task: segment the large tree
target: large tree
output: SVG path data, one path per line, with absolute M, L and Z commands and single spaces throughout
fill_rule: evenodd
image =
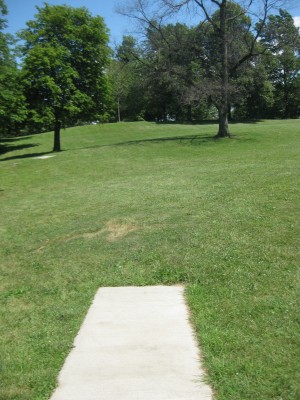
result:
M 300 72 L 300 34 L 299 29 L 294 24 L 293 17 L 287 11 L 280 9 L 279 14 L 269 16 L 268 20 L 262 32 L 262 38 L 261 42 L 268 48 L 270 61 L 269 66 L 270 74 L 270 78 L 275 88 L 274 114 L 286 118 L 299 116 L 300 110 L 300 80 L 299 76 Z
M 191 94 L 192 85 L 196 75 L 200 73 L 199 66 L 199 49 L 196 45 L 195 40 L 195 30 L 179 23 L 159 26 L 153 21 L 151 26 L 147 28 L 146 54 L 148 66 L 148 73 L 145 79 L 146 86 L 148 114 L 160 119 L 171 118 L 177 120 L 192 120 L 193 98 Z
M 240 74 L 235 82 L 241 89 L 238 101 L 233 104 L 233 119 L 257 119 L 274 117 L 272 110 L 275 98 L 275 92 L 273 84 L 269 79 L 269 69 L 272 62 L 269 55 L 263 54 L 250 63 L 244 73 Z
M 53 6 L 45 3 L 43 7 L 37 7 L 38 12 L 34 20 L 28 21 L 27 28 L 20 32 L 20 37 L 26 43 L 22 46 L 23 58 L 23 74 L 25 85 L 25 91 L 30 110 L 32 120 L 44 127 L 54 126 L 54 151 L 60 151 L 60 130 L 62 126 L 73 123 L 77 119 L 85 120 L 98 119 L 104 113 L 108 94 L 108 84 L 105 69 L 108 64 L 110 52 L 108 45 L 108 31 L 101 16 L 93 17 L 86 8 L 75 8 L 64 5 Z
M 141 116 L 149 120 L 164 120 L 168 119 L 179 120 L 185 120 L 200 119 L 205 116 L 208 109 L 207 105 L 199 100 L 199 93 L 195 94 L 193 88 L 195 81 L 199 81 L 199 73 L 201 76 L 201 60 L 199 55 L 198 34 L 194 28 L 190 28 L 183 24 L 169 24 L 161 27 L 157 25 L 156 21 L 152 21 L 146 32 L 144 40 L 139 45 L 133 37 L 125 36 L 121 45 L 117 47 L 116 57 L 111 69 L 114 90 L 117 98 L 119 99 L 121 115 L 126 118 L 137 118 Z
M 217 136 L 222 137 L 229 137 L 228 117 L 230 102 L 231 80 L 235 75 L 237 70 L 259 52 L 257 43 L 270 11 L 278 2 L 277 0 L 251 0 L 245 1 L 241 0 L 234 2 L 227 0 L 159 0 L 155 1 L 145 0 L 132 0 L 130 3 L 126 2 L 126 6 L 119 10 L 119 12 L 151 26 L 153 20 L 156 20 L 159 26 L 163 25 L 167 18 L 184 10 L 192 12 L 196 15 L 201 12 L 209 25 L 215 38 L 215 43 L 218 56 L 215 62 L 220 64 L 216 71 L 215 78 L 214 87 L 217 93 L 214 93 L 214 98 L 218 99 L 216 103 L 218 109 L 219 119 L 219 128 Z M 242 48 L 243 51 L 237 50 L 233 58 L 230 54 L 230 46 L 235 43 L 230 43 L 232 38 L 231 31 L 236 21 L 242 21 L 244 16 L 244 28 L 240 31 L 238 39 L 239 44 L 243 43 Z
M 6 25 L 6 20 L 7 8 L 3 0 L 0 0 L 0 136 L 7 135 L 11 135 L 17 133 L 22 123 L 26 117 L 26 112 L 25 99 L 22 93 L 19 76 L 19 72 L 15 60 L 11 53 L 10 46 L 12 44 L 13 40 L 11 36 L 2 32 Z
M 0 0 L 0 63 L 2 63 L 8 49 L 7 48 L 7 41 L 5 36 L 3 32 L 2 32 L 5 27 L 6 27 L 6 23 L 7 7 L 4 1 L 5 0 Z
M 142 72 L 141 51 L 136 45 L 136 40 L 131 36 L 124 35 L 121 45 L 117 46 L 115 50 L 114 59 L 111 63 L 108 73 L 111 83 L 112 91 L 114 99 L 114 106 L 116 118 L 119 122 L 124 119 L 131 120 L 135 120 L 142 116 L 143 106 L 144 92 L 142 89 L 142 80 L 144 77 Z

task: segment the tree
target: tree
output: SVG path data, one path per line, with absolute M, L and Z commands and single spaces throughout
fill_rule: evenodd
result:
M 0 136 L 2 135 L 6 136 L 15 135 L 19 133 L 26 120 L 27 112 L 25 98 L 22 92 L 22 84 L 19 70 L 17 68 L 16 63 L 12 60 L 11 60 L 5 64 L 0 66 Z
M 86 8 L 73 8 L 66 5 L 52 6 L 46 3 L 41 7 L 37 7 L 38 12 L 33 20 L 29 21 L 26 28 L 18 35 L 26 42 L 22 47 L 23 61 L 23 75 L 26 97 L 29 105 L 31 120 L 43 127 L 54 126 L 54 146 L 53 151 L 60 151 L 60 130 L 62 126 L 73 124 L 78 119 L 87 121 L 91 119 L 98 119 L 106 112 L 106 104 L 109 94 L 108 83 L 105 70 L 109 62 L 108 31 L 101 16 L 93 17 Z
M 269 58 L 272 58 L 270 65 L 270 78 L 275 88 L 276 93 L 274 107 L 274 113 L 284 118 L 289 118 L 295 116 L 299 116 L 300 109 L 299 102 L 299 88 L 300 58 L 300 36 L 299 29 L 294 24 L 293 18 L 287 11 L 280 9 L 278 15 L 273 15 L 269 16 L 268 20 L 262 32 L 262 43 L 266 46 L 269 51 Z
M 183 24 L 178 23 L 174 24 L 168 24 L 160 27 L 153 21 L 146 31 L 145 52 L 148 68 L 148 72 L 145 78 L 145 88 L 147 95 L 147 110 L 148 114 L 157 119 L 164 120 L 168 118 L 175 120 L 191 120 L 194 100 L 191 91 L 196 73 L 199 73 L 198 63 L 199 55 L 197 54 L 198 47 L 195 48 L 195 34 L 194 29 L 190 28 Z
M 209 25 L 216 40 L 216 47 L 218 58 L 216 61 L 220 66 L 215 76 L 214 87 L 216 92 L 214 96 L 217 100 L 217 104 L 219 119 L 219 129 L 217 135 L 219 137 L 229 137 L 228 119 L 230 100 L 231 82 L 232 78 L 238 69 L 249 60 L 259 53 L 257 43 L 270 11 L 276 5 L 276 0 L 255 0 L 233 2 L 228 0 L 160 0 L 155 2 L 151 2 L 147 0 L 135 0 L 130 3 L 130 5 L 118 11 L 124 14 L 148 25 L 154 20 L 158 21 L 159 26 L 163 25 L 164 21 L 169 17 L 185 9 L 193 7 L 197 9 L 192 11 L 201 11 L 204 15 L 205 19 Z M 244 27 L 239 36 L 239 43 L 243 43 L 242 52 L 238 51 L 235 57 L 230 58 L 229 53 L 231 29 L 237 20 L 241 21 L 243 16 L 245 21 Z
M 234 83 L 239 87 L 239 92 L 238 101 L 233 103 L 232 116 L 233 119 L 250 119 L 271 118 L 270 111 L 272 109 L 274 102 L 274 87 L 268 77 L 269 61 L 271 60 L 266 55 L 262 55 L 254 59 L 238 77 Z
M 113 85 L 116 96 L 120 101 L 120 109 L 123 117 L 136 119 L 142 116 L 149 120 L 164 120 L 168 119 L 179 120 L 189 120 L 200 118 L 207 109 L 206 105 L 201 103 L 198 96 L 197 105 L 192 92 L 193 81 L 199 74 L 198 62 L 199 58 L 195 30 L 183 24 L 169 24 L 159 28 L 154 20 L 151 25 L 147 28 L 145 38 L 138 46 L 134 37 L 125 36 L 121 45 L 117 48 L 115 61 L 111 67 Z
M 2 32 L 3 30 L 6 26 L 6 22 L 7 8 L 5 3 L 4 0 L 0 0 L 0 63 L 2 64 L 5 59 L 8 55 L 8 51 L 7 40 L 6 35 Z
M 143 97 L 139 86 L 139 59 L 140 57 L 139 50 L 136 46 L 136 40 L 131 36 L 124 35 L 121 45 L 116 47 L 114 60 L 111 63 L 108 72 L 114 97 L 114 102 L 116 110 L 117 120 L 120 122 L 123 118 L 135 120 L 141 112 L 143 100 L 141 101 Z
M 22 92 L 19 76 L 19 72 L 9 47 L 12 42 L 12 37 L 9 35 L 2 32 L 4 27 L 6 26 L 6 22 L 5 17 L 7 13 L 7 9 L 4 1 L 0 0 L 0 78 L 0 135 L 9 135 L 14 134 L 19 131 L 21 124 L 25 120 L 27 112 L 26 113 L 25 99 Z

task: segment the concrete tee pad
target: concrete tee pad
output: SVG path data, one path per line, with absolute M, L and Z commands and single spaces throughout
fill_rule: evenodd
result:
M 46 159 L 54 157 L 56 155 L 45 155 L 41 156 L 33 157 L 36 159 Z
M 212 400 L 212 391 L 208 385 L 203 382 L 204 375 L 200 365 L 199 352 L 189 320 L 188 311 L 183 297 L 184 288 L 179 286 L 156 286 L 152 287 L 120 287 L 99 289 L 75 340 L 73 349 L 67 358 L 59 376 L 58 386 L 50 400 Z

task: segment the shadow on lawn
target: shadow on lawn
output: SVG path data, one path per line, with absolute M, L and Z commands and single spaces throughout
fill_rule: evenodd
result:
M 155 123 L 159 125 L 186 125 L 197 125 L 201 126 L 210 125 L 214 125 L 218 126 L 219 122 L 218 120 L 206 120 L 204 121 L 184 121 L 180 122 L 176 121 L 156 121 Z M 255 124 L 263 122 L 265 120 L 259 119 L 255 120 L 233 120 L 229 121 L 229 125 L 240 124 Z
M 0 155 L 2 155 L 12 151 L 21 150 L 30 148 L 38 146 L 38 144 L 25 144 L 13 146 L 7 145 L 2 145 L 2 142 L 0 145 Z
M 8 157 L 1 159 L 0 162 L 11 160 L 15 160 L 22 159 L 38 157 L 45 155 L 51 154 L 54 152 L 50 151 L 48 152 L 32 153 L 19 155 Z M 34 145 L 32 146 L 27 146 L 30 147 L 34 147 L 38 145 Z M 16 150 L 16 148 L 13 149 Z
M 209 142 L 219 142 L 220 138 L 210 135 L 204 135 L 198 134 L 200 135 L 175 136 L 171 137 L 156 138 L 135 140 L 127 141 L 111 144 L 107 144 L 69 149 L 70 150 L 61 150 L 61 152 L 68 151 L 84 150 L 91 149 L 113 147 L 124 146 L 141 145 L 149 143 L 177 142 L 180 144 L 185 144 L 198 145 L 203 144 Z M 54 152 L 50 151 L 49 152 L 33 153 L 26 154 L 7 157 L 1 160 L 0 161 L 4 161 L 37 157 L 50 154 Z M 10 150 L 4 152 L 16 150 L 38 146 L 36 143 L 31 145 L 21 145 L 20 147 L 16 146 L 11 147 Z M 237 136 L 232 136 L 232 139 L 237 139 Z
M 183 143 L 189 143 L 193 145 L 204 143 L 210 141 L 216 141 L 219 139 L 213 136 L 193 135 L 188 136 L 181 136 L 158 138 L 144 139 L 138 140 L 126 141 L 112 144 L 108 144 L 78 148 L 74 148 L 67 150 L 61 150 L 61 152 L 68 151 L 81 150 L 101 148 L 122 146 L 139 145 L 150 143 L 174 142 Z M 45 155 L 51 154 L 54 152 L 50 151 L 48 152 L 32 153 L 22 154 L 4 158 L 0 160 L 1 161 L 5 161 L 22 159 L 38 157 Z M 20 150 L 32 147 L 39 146 L 36 144 L 30 144 L 28 145 L 24 144 L 19 146 L 9 146 L 8 148 L 4 148 L 4 151 L 0 151 L 0 155 L 10 151 L 16 150 Z
M 38 144 L 32 144 L 34 143 L 28 144 L 24 143 L 20 144 L 14 144 L 17 142 L 27 140 L 31 138 L 31 136 L 26 136 L 28 137 L 5 138 L 1 138 L 0 141 L 0 155 L 6 154 L 6 153 L 17 150 L 21 150 L 38 146 Z
M 181 136 L 167 137 L 159 138 L 143 139 L 137 140 L 127 141 L 111 144 L 85 147 L 73 149 L 74 150 L 81 150 L 97 148 L 114 147 L 122 146 L 139 145 L 150 143 L 174 142 L 182 143 L 199 144 L 207 142 L 216 142 L 220 139 L 214 136 L 193 135 L 188 136 Z
M 4 143 L 12 143 L 17 142 L 23 140 L 21 141 L 27 140 L 33 137 L 31 136 L 21 136 L 17 137 L 13 137 L 9 138 L 11 137 L 0 138 L 0 142 L 1 144 Z
M 145 139 L 129 141 L 115 144 L 115 146 L 130 145 L 148 143 L 156 143 L 173 141 L 181 143 L 185 142 L 189 142 L 193 145 L 196 141 L 198 143 L 210 141 L 214 141 L 218 140 L 217 138 L 213 136 L 194 135 L 191 135 L 187 136 L 177 136 L 171 137 L 157 138 Z

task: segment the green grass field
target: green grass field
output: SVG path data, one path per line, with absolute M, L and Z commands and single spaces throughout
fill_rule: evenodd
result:
M 200 125 L 158 124 L 145 122 L 113 124 L 72 128 L 62 132 L 62 151 L 51 158 L 39 159 L 35 158 L 52 150 L 52 133 L 3 141 L 0 159 L 1 241 L 0 400 L 46 400 L 55 386 L 58 373 L 97 289 L 102 286 L 171 284 L 182 283 L 186 285 L 186 296 L 202 350 L 209 381 L 214 388 L 217 400 L 296 400 L 300 398 L 300 317 L 299 230 L 300 120 L 290 120 L 231 125 L 235 139 L 213 140 L 218 126 L 212 124 Z

